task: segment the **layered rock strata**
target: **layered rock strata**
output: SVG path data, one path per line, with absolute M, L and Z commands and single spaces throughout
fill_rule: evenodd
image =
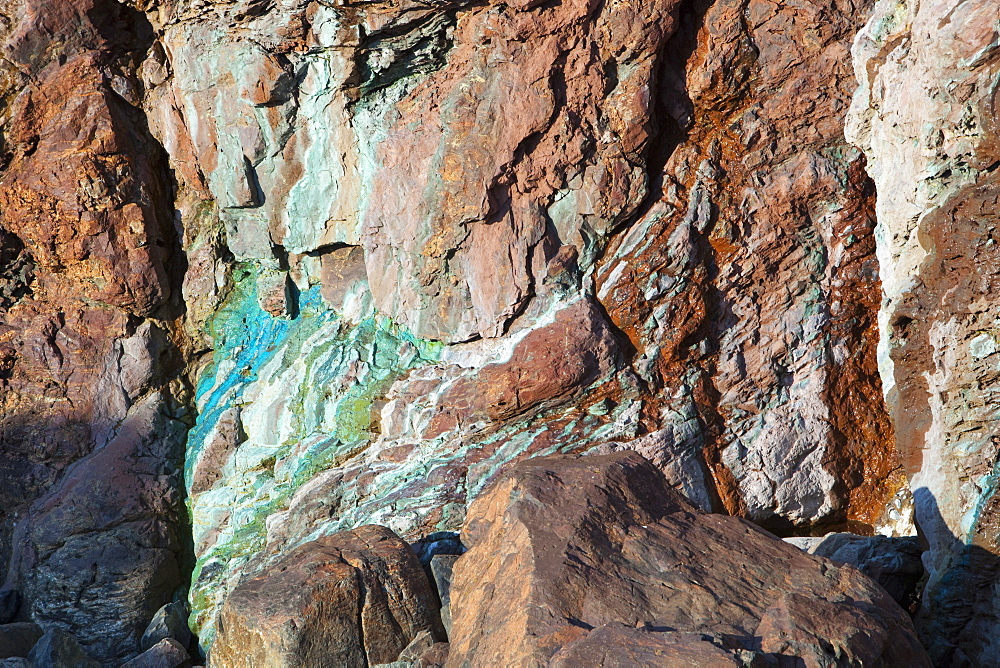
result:
M 998 335 L 995 304 L 1000 278 L 997 231 L 1000 196 L 1000 130 L 997 119 L 1000 72 L 1000 15 L 992 2 L 879 2 L 873 16 L 855 42 L 853 56 L 860 85 L 851 110 L 849 137 L 869 154 L 869 170 L 878 188 L 876 241 L 885 295 L 879 314 L 881 335 L 879 363 L 905 469 L 914 492 L 916 518 L 931 547 L 925 562 L 931 574 L 923 602 L 922 628 L 937 664 L 984 665 L 1000 661 L 996 630 L 1000 602 L 993 587 L 1000 573 L 997 490 L 999 433 L 997 425 Z
M 506 462 L 533 454 L 635 447 L 651 458 L 699 506 L 737 513 L 782 529 L 851 520 L 873 525 L 900 484 L 874 362 L 877 274 L 870 239 L 873 197 L 859 152 L 844 145 L 841 120 L 855 82 L 842 56 L 870 8 L 826 3 L 793 8 L 754 2 L 681 3 L 663 0 L 645 5 L 446 5 L 285 3 L 161 3 L 146 10 L 157 37 L 140 69 L 150 127 L 171 155 L 189 268 L 184 283 L 188 334 L 205 356 L 194 363 L 199 421 L 190 435 L 186 471 L 198 558 L 192 601 L 197 628 L 210 643 L 215 614 L 231 586 L 305 541 L 370 522 L 385 524 L 408 539 L 461 526 L 466 505 Z M 808 40 L 787 37 L 808 24 Z
M 228 592 L 331 533 L 378 522 L 409 540 L 462 527 L 468 505 L 509 462 L 540 454 L 639 450 L 699 507 L 741 515 L 786 534 L 845 524 L 906 533 L 907 484 L 894 448 L 896 425 L 921 520 L 933 547 L 925 630 L 945 640 L 938 658 L 986 656 L 992 593 L 981 587 L 972 617 L 953 614 L 955 581 L 992 574 L 989 298 L 996 58 L 989 5 L 881 3 L 854 50 L 861 82 L 848 146 L 842 124 L 856 81 L 845 56 L 874 3 L 665 0 L 643 3 L 320 2 L 313 0 L 6 0 L 0 3 L 0 429 L 0 548 L 8 587 L 22 592 L 18 618 L 71 629 L 92 656 L 110 663 L 136 654 L 144 625 L 186 579 L 192 550 L 191 620 L 207 649 Z M 633 640 L 645 647 L 648 634 L 610 627 L 593 636 Z M 887 275 L 878 372 L 879 263 Z M 945 55 L 933 53 L 926 31 L 940 21 Z M 194 534 L 187 546 L 184 498 Z

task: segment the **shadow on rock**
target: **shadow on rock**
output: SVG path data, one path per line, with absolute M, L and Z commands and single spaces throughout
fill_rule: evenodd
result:
M 914 491 L 916 514 L 922 538 L 927 541 L 928 548 L 923 557 L 929 576 L 915 620 L 917 630 L 935 666 L 967 666 L 1000 665 L 1000 639 L 995 631 L 1000 627 L 1000 557 L 976 544 L 967 544 L 953 534 L 942 516 L 936 499 L 926 487 Z

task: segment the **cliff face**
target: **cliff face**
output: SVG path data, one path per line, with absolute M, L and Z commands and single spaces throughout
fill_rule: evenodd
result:
M 994 32 L 987 2 L 910 7 L 881 1 L 657 0 L 653 2 L 318 2 L 314 0 L 8 0 L 0 5 L 0 150 L 0 380 L 3 384 L 0 550 L 11 586 L 23 593 L 22 616 L 71 627 L 94 657 L 109 662 L 135 653 L 144 622 L 189 580 L 192 623 L 207 648 L 223 601 L 238 582 L 273 565 L 309 540 L 374 522 L 409 540 L 462 527 L 467 505 L 509 462 L 541 454 L 638 450 L 695 504 L 793 534 L 847 525 L 906 533 L 911 489 L 934 556 L 927 611 L 949 604 L 949 574 L 993 564 L 991 388 L 991 180 L 996 159 Z
M 94 656 L 106 661 L 129 652 L 150 617 L 184 581 L 186 532 L 180 471 L 186 430 L 181 358 L 173 339 L 181 306 L 178 289 L 183 272 L 183 256 L 171 212 L 167 157 L 148 131 L 131 75 L 154 35 L 141 14 L 116 4 L 90 1 L 55 3 L 34 0 L 3 4 L 2 129 L 3 171 L 0 181 L 3 291 L 0 301 L 0 436 L 3 455 L 0 459 L 0 548 L 8 587 L 16 588 L 24 598 L 24 613 L 43 625 L 68 625 Z
M 899 436 L 902 461 L 914 491 L 917 519 L 932 548 L 927 564 L 931 574 L 922 617 L 936 662 L 995 663 L 1000 657 L 994 631 L 998 603 L 993 585 L 998 575 L 997 459 L 998 445 L 996 386 L 998 375 L 996 297 L 999 284 L 997 243 L 1000 149 L 997 114 L 1000 43 L 997 7 L 989 3 L 934 3 L 882 2 L 855 42 L 854 57 L 861 84 L 851 109 L 849 138 L 866 151 L 878 192 L 876 236 L 885 297 L 879 313 L 881 340 L 879 359 L 886 395 Z

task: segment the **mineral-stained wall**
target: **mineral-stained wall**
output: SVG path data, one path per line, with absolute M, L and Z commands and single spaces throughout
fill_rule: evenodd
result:
M 993 2 L 908 2 L 883 0 L 854 44 L 854 59 L 860 82 L 849 121 L 849 137 L 866 151 L 878 192 L 876 236 L 885 296 L 879 315 L 881 340 L 879 360 L 887 399 L 897 431 L 902 460 L 913 489 L 917 519 L 931 546 L 925 562 L 931 573 L 921 616 L 933 659 L 940 664 L 993 665 L 1000 661 L 1000 641 L 997 636 L 1000 565 L 1000 499 L 998 492 L 1000 332 L 996 303 L 1000 288 L 1000 205 L 1000 92 L 1000 8 Z
M 992 279 L 962 240 L 973 235 L 946 206 L 988 207 L 976 180 L 989 147 L 985 106 L 954 112 L 955 128 L 939 128 L 913 98 L 929 82 L 941 86 L 935 105 L 994 104 L 983 91 L 996 66 L 987 19 L 975 20 L 976 49 L 958 41 L 978 2 L 952 14 L 956 58 L 885 61 L 883 46 L 910 30 L 906 5 L 878 6 L 854 53 L 863 66 L 855 107 L 855 147 L 844 138 L 844 121 L 857 84 L 850 45 L 874 10 L 869 0 L 434 1 L 210 0 L 0 0 L 0 405 L 0 559 L 24 599 L 19 616 L 71 628 L 95 657 L 108 662 L 136 653 L 142 626 L 161 603 L 187 592 L 203 648 L 211 644 L 220 607 L 236 584 L 281 561 L 308 540 L 367 524 L 383 524 L 408 540 L 461 527 L 467 505 L 507 463 L 533 455 L 638 449 L 696 504 L 790 533 L 846 524 L 895 530 L 909 494 L 903 471 L 965 513 L 982 498 L 979 527 L 989 527 L 989 492 L 960 489 L 971 456 L 992 476 L 993 451 L 984 445 L 931 483 L 913 434 L 936 434 L 932 453 L 958 453 L 970 437 L 956 435 L 954 400 L 939 394 L 911 420 L 899 417 L 927 371 L 944 391 L 985 383 L 963 399 L 987 420 L 989 383 L 969 361 L 957 386 L 948 365 L 924 368 L 959 326 L 973 338 L 975 364 L 991 364 L 986 310 L 960 325 L 938 306 L 900 306 L 952 300 L 961 278 Z M 872 108 L 893 89 L 907 102 L 885 101 L 921 137 L 933 135 L 950 190 L 937 206 L 942 222 L 911 245 L 956 244 L 940 258 L 964 258 L 957 275 L 910 260 L 911 204 L 929 161 Z M 881 369 L 907 458 L 901 468 L 877 362 L 879 327 L 900 326 L 903 307 L 916 333 L 911 351 L 883 335 Z M 887 166 L 885 151 L 906 149 L 906 169 Z M 890 273 L 882 311 L 879 259 Z M 920 10 L 937 22 L 948 13 L 936 5 Z M 959 554 L 934 533 L 938 555 Z

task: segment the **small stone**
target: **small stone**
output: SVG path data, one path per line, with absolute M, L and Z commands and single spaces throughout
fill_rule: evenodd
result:
M 158 642 L 138 656 L 122 664 L 121 668 L 177 668 L 189 660 L 189 655 L 182 644 L 173 638 L 166 638 Z
M 171 638 L 179 642 L 182 647 L 187 647 L 191 639 L 191 633 L 187 621 L 187 607 L 183 601 L 177 601 L 165 605 L 158 610 L 142 636 L 141 647 L 144 652 L 164 639 Z
M 25 657 L 43 634 L 42 628 L 33 623 L 23 622 L 21 623 L 13 623 L 0 625 L 0 659 L 12 657 Z
M 73 635 L 59 628 L 52 628 L 45 632 L 28 655 L 28 659 L 35 668 L 100 668 L 100 664 L 86 655 Z

